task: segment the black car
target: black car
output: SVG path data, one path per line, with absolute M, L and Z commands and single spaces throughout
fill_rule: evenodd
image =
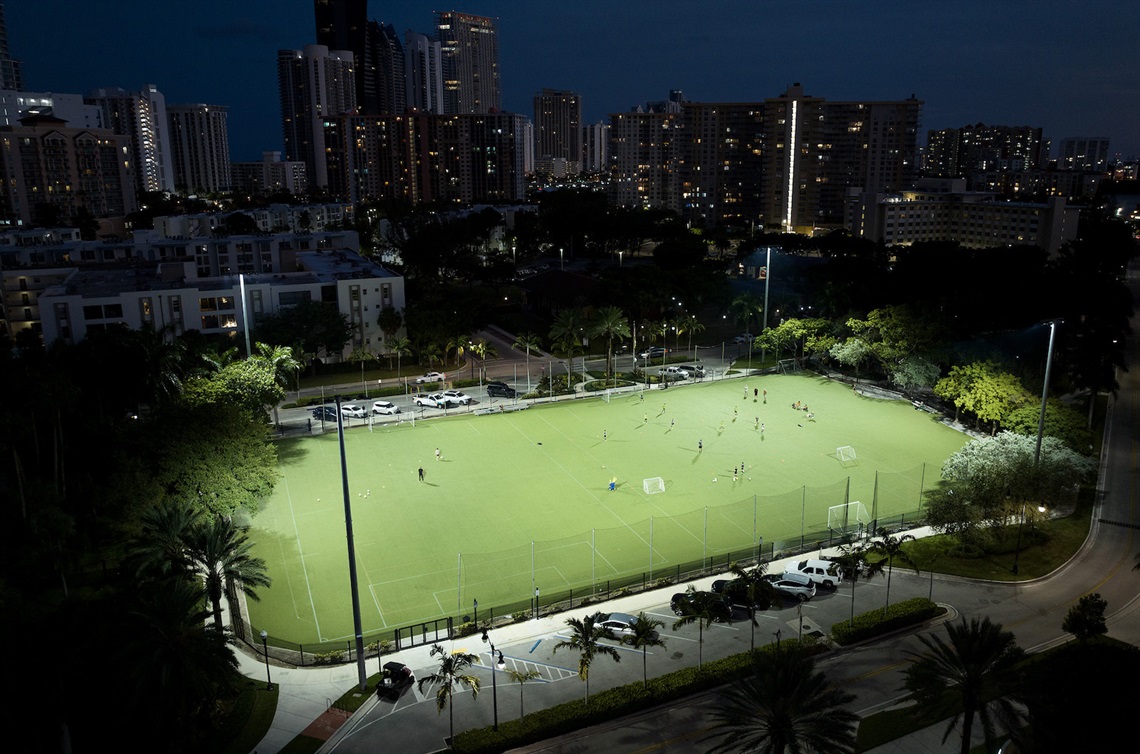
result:
M 337 421 L 337 414 L 334 406 L 324 405 L 326 406 L 320 406 L 312 410 L 313 419 L 335 422 Z
M 502 382 L 490 382 L 486 384 L 487 395 L 490 397 L 515 398 L 517 394 L 514 389 Z
M 383 666 L 382 677 L 377 687 L 377 693 L 380 699 L 393 702 L 398 700 L 405 690 L 411 686 L 415 680 L 413 672 L 408 666 L 398 662 L 388 662 Z
M 691 615 L 702 612 L 702 606 L 707 606 L 717 622 L 731 621 L 732 612 L 732 602 L 727 596 L 712 592 L 694 591 L 674 594 L 671 599 L 670 606 L 673 612 L 679 616 Z
M 747 606 L 747 581 L 740 577 L 729 580 L 722 579 L 714 581 L 711 586 L 713 592 L 726 596 L 734 605 Z M 765 611 L 771 607 L 771 598 L 765 593 L 767 589 L 757 588 L 755 595 L 755 608 Z

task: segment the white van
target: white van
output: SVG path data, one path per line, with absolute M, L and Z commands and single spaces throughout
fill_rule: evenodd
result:
M 815 584 L 828 589 L 833 589 L 843 582 L 843 570 L 834 562 L 815 559 L 808 559 L 790 563 L 785 568 L 785 574 L 799 574 L 808 578 Z

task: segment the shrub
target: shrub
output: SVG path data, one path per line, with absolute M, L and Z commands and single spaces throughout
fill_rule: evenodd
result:
M 843 621 L 832 626 L 831 637 L 837 644 L 846 645 L 880 636 L 904 628 L 923 623 L 938 615 L 942 614 L 945 610 L 926 598 L 914 598 L 896 603 L 885 610 L 877 609 L 855 616 L 854 621 Z

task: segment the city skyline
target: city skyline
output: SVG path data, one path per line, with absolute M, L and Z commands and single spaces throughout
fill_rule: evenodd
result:
M 593 123 L 679 88 L 690 101 L 749 102 L 777 96 L 796 81 L 812 96 L 838 100 L 898 100 L 913 95 L 924 102 L 919 142 L 925 143 L 926 131 L 978 123 L 1042 127 L 1055 147 L 1066 136 L 1108 137 L 1112 157 L 1140 157 L 1140 64 L 1133 52 L 1140 27 L 1140 8 L 1133 2 L 1102 0 L 1092 4 L 1063 0 L 1027 4 L 1000 0 L 946 3 L 887 1 L 872 6 L 839 0 L 792 3 L 725 1 L 698 6 L 682 1 L 606 3 L 584 0 L 569 6 L 551 2 L 385 3 L 371 1 L 368 18 L 393 25 L 402 40 L 404 30 L 433 34 L 436 10 L 452 10 L 497 18 L 504 110 L 533 118 L 533 96 L 545 87 L 581 93 L 584 123 Z M 228 107 L 232 159 L 257 160 L 262 152 L 282 150 L 276 66 L 277 51 L 316 43 L 313 0 L 251 0 L 238 4 L 199 0 L 192 16 L 138 0 L 116 0 L 114 13 L 90 13 L 90 4 L 76 0 L 5 4 L 11 55 L 22 62 L 25 90 L 83 94 L 94 88 L 118 86 L 133 91 L 153 82 L 170 105 L 204 103 Z M 45 28 L 49 28 L 52 45 L 36 46 Z

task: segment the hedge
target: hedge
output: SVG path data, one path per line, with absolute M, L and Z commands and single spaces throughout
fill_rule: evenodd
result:
M 880 608 L 855 616 L 854 621 L 843 621 L 831 626 L 831 639 L 842 646 L 878 637 L 882 635 L 923 623 L 947 611 L 927 598 L 912 598 L 889 606 L 885 611 Z

